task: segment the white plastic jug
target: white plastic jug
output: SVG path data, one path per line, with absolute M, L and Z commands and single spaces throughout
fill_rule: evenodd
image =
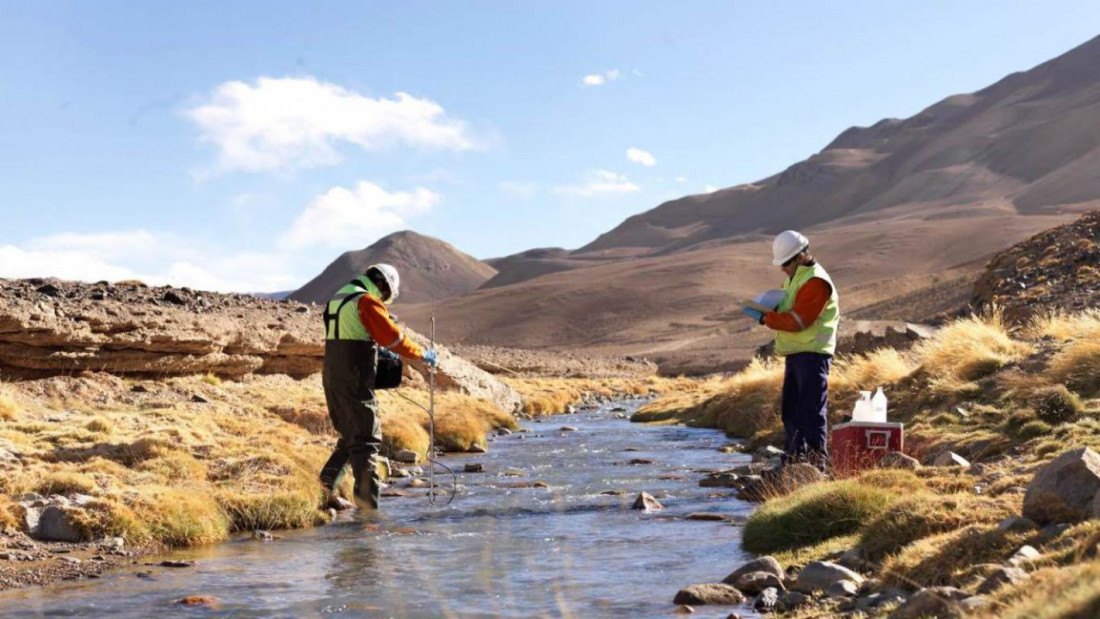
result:
M 856 403 L 852 415 L 852 420 L 856 422 L 877 422 L 881 423 L 886 421 L 886 396 L 880 389 L 872 396 L 872 392 L 868 391 L 860 391 L 861 397 Z
M 887 405 L 888 401 L 886 396 L 881 387 L 879 386 L 871 400 L 875 418 L 875 421 L 882 422 L 887 422 Z

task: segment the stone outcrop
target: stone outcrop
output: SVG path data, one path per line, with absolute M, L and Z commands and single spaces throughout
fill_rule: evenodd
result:
M 1088 448 L 1081 448 L 1064 453 L 1040 469 L 1027 488 L 1023 505 L 1023 516 L 1040 525 L 1075 522 L 1092 517 L 1096 508 L 1097 494 L 1100 490 L 1100 454 Z
M 971 304 L 976 308 L 999 307 L 1010 320 L 1021 321 L 1039 311 L 1048 312 L 1056 309 L 1074 311 L 1100 306 L 1100 273 L 1094 268 L 1082 268 L 1100 263 L 1100 211 L 1091 211 L 1074 222 L 1045 231 L 996 255 L 976 284 Z
M 321 307 L 288 301 L 277 301 L 241 294 L 219 294 L 172 287 L 150 287 L 138 282 L 84 284 L 50 279 L 0 280 L 0 376 L 7 378 L 36 377 L 92 371 L 116 374 L 158 377 L 208 373 L 233 379 L 249 374 L 284 374 L 300 378 L 320 371 L 324 349 Z M 488 399 L 508 413 L 516 409 L 521 399 L 511 388 L 469 362 L 440 348 L 440 369 L 436 375 L 437 387 Z M 406 378 L 421 383 L 425 369 L 418 362 L 406 365 Z M 413 338 L 425 344 L 422 337 L 413 333 Z

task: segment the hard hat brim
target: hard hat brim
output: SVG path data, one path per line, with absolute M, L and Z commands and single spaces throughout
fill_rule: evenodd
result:
M 773 258 L 772 262 L 774 266 L 781 266 L 789 260 L 794 257 L 808 249 L 808 245 L 805 245 L 794 251 L 782 258 Z

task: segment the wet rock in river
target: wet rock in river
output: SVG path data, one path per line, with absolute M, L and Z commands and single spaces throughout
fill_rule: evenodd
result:
M 174 604 L 186 606 L 201 606 L 213 609 L 216 609 L 220 607 L 219 601 L 214 596 L 198 595 L 194 595 L 178 599 L 173 602 Z
M 195 561 L 179 560 L 165 560 L 158 564 L 162 567 L 171 568 L 186 568 L 191 567 L 195 565 Z
M 695 604 L 699 605 L 712 604 L 738 604 L 745 600 L 744 596 L 736 589 L 730 585 L 719 583 L 709 583 L 692 585 L 681 590 L 675 595 L 673 602 L 677 604 Z
M 275 536 L 268 531 L 259 529 L 252 531 L 252 538 L 259 541 L 268 542 L 275 540 Z
M 641 458 L 634 458 L 627 463 L 630 465 L 649 465 L 654 463 L 653 459 Z
M 765 446 L 758 449 L 753 453 L 752 460 L 754 463 L 761 462 L 766 462 L 775 457 L 780 457 L 784 454 L 783 450 L 769 445 L 770 446 Z
M 653 496 L 646 492 L 641 492 L 637 497 L 631 508 L 631 509 L 636 510 L 651 511 L 663 509 L 663 505 Z
M 408 449 L 401 449 L 394 452 L 392 459 L 397 462 L 406 463 L 416 463 L 419 457 L 417 453 Z
M 763 572 L 773 574 L 782 581 L 785 575 L 781 565 L 773 556 L 764 556 L 752 560 L 742 565 L 724 579 L 723 582 L 727 584 L 734 584 L 743 575 L 756 572 Z
M 563 426 L 558 430 L 561 432 L 574 432 L 578 431 L 578 428 L 573 426 Z
M 484 464 L 480 463 L 466 463 L 464 466 L 463 471 L 467 473 L 480 473 L 485 471 Z
M 773 573 L 760 571 L 748 573 L 741 576 L 733 583 L 734 587 L 746 595 L 756 595 L 770 588 L 780 591 L 786 590 L 782 578 Z
M 704 512 L 697 512 L 686 515 L 686 520 L 705 521 L 724 521 L 728 518 L 725 514 Z
M 753 609 L 761 613 L 769 613 L 774 611 L 777 604 L 780 592 L 778 588 L 767 588 L 760 592 L 753 602 Z

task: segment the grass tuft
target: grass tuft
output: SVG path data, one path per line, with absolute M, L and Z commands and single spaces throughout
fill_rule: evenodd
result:
M 1011 362 L 1020 360 L 1031 351 L 1030 345 L 1012 339 L 999 312 L 994 312 L 983 316 L 975 316 L 958 320 L 941 329 L 934 337 L 918 345 L 915 352 L 921 360 L 921 367 L 934 379 L 933 386 L 942 391 L 954 391 L 972 381 L 985 377 Z
M 831 538 L 852 534 L 887 509 L 893 499 L 893 494 L 887 490 L 872 487 L 850 480 L 818 483 L 801 488 L 788 496 L 766 502 L 753 513 L 746 522 L 742 537 L 744 549 L 754 553 L 765 553 L 787 550 L 818 543 Z
M 7 393 L 0 391 L 0 421 L 15 421 L 19 416 L 21 409 L 14 399 Z
M 959 494 L 942 496 L 920 491 L 902 498 L 869 523 L 862 531 L 860 544 L 873 560 L 879 560 L 922 538 L 955 530 L 964 525 L 997 522 L 1017 511 L 1018 507 L 1005 501 L 994 501 L 973 495 Z
M 1050 424 L 1055 425 L 1073 421 L 1085 413 L 1085 407 L 1078 395 L 1070 391 L 1063 385 L 1059 384 L 1040 389 L 1033 396 L 1035 411 L 1039 419 Z
M 95 493 L 98 487 L 93 477 L 73 470 L 60 469 L 50 472 L 33 487 L 33 491 L 45 496 L 58 495 L 84 494 L 89 495 Z

